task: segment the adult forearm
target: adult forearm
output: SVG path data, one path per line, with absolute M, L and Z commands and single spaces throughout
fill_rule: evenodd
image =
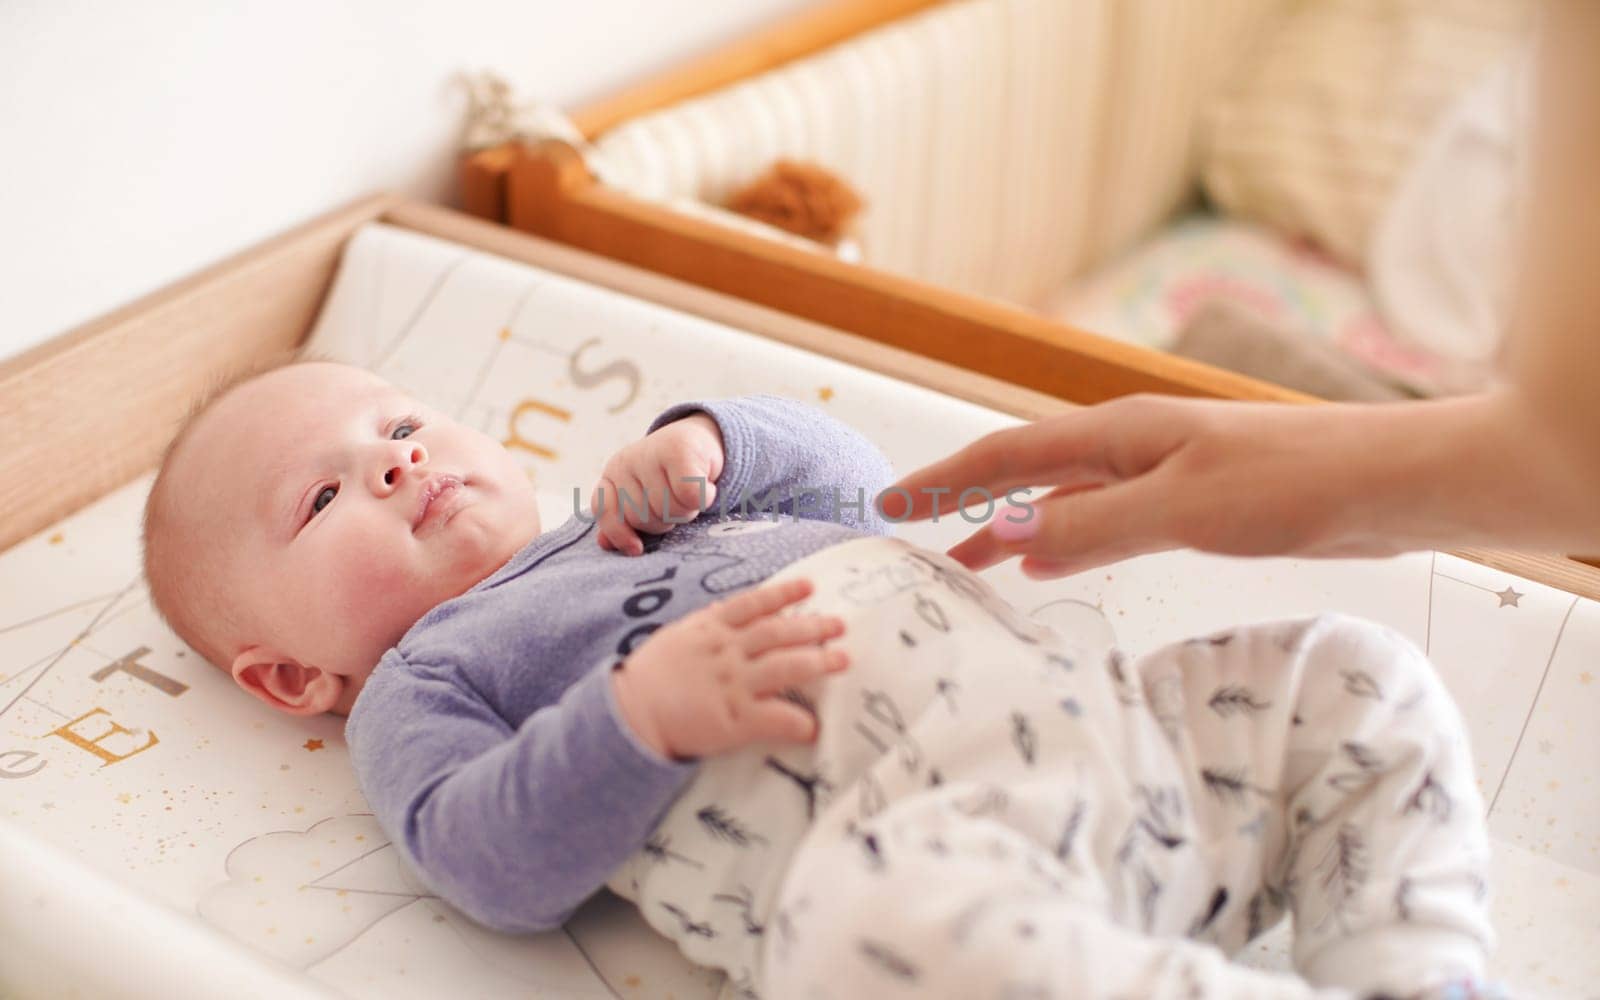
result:
M 1348 412 L 1341 423 L 1328 426 L 1334 440 L 1328 460 L 1343 466 L 1330 477 L 1339 482 L 1342 502 L 1333 536 L 1348 551 L 1395 552 L 1421 548 L 1494 547 L 1566 554 L 1600 551 L 1600 463 L 1574 463 L 1570 446 L 1549 431 L 1550 416 L 1528 402 L 1521 390 L 1510 387 L 1479 395 L 1420 403 L 1371 406 Z
M 1524 252 L 1518 255 L 1518 295 L 1505 358 L 1505 370 L 1537 422 L 1531 432 L 1553 440 L 1566 450 L 1573 481 L 1591 483 L 1600 476 L 1600 301 L 1600 186 L 1593 181 L 1600 158 L 1600 4 L 1589 0 L 1553 0 L 1544 6 L 1538 49 L 1535 130 L 1529 175 Z M 1600 508 L 1600 496 L 1589 495 L 1592 503 Z
M 1536 105 L 1517 261 L 1517 295 L 1502 365 L 1508 384 L 1480 396 L 1393 408 L 1373 408 L 1366 442 L 1349 440 L 1345 457 L 1369 473 L 1355 477 L 1371 500 L 1354 506 L 1358 531 L 1389 531 L 1396 540 L 1433 546 L 1482 545 L 1566 553 L 1600 553 L 1600 279 L 1600 187 L 1592 180 L 1600 159 L 1600 4 L 1591 0 L 1549 0 L 1542 7 L 1534 93 Z

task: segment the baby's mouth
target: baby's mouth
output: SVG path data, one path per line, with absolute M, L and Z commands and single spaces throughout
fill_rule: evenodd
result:
M 447 475 L 441 475 L 428 479 L 418 497 L 418 504 L 413 518 L 412 527 L 413 535 L 426 527 L 442 524 L 448 520 L 459 507 L 460 491 L 464 484 L 458 477 Z

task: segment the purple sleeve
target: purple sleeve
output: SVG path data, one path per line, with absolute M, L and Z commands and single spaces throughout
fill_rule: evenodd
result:
M 886 456 L 859 432 L 810 405 L 775 395 L 754 395 L 725 400 L 686 402 L 667 409 L 650 424 L 647 433 L 696 412 L 706 412 L 716 421 L 723 437 L 725 460 L 711 512 L 760 511 L 798 518 L 833 521 L 866 533 L 890 536 L 894 527 L 876 510 L 876 495 L 893 481 L 893 470 Z
M 513 730 L 465 681 L 448 670 L 409 666 L 392 649 L 370 680 L 346 726 L 352 760 L 380 824 L 430 888 L 482 924 L 506 932 L 546 931 L 560 926 L 636 850 L 695 771 L 697 763 L 669 761 L 641 742 L 622 718 L 610 683 L 611 661 L 601 663 L 566 690 L 558 703 L 541 708 Z

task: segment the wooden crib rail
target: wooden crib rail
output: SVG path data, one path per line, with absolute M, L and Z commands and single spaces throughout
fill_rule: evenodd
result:
M 675 211 L 597 183 L 575 150 L 560 142 L 549 142 L 515 153 L 508 188 L 508 220 L 513 228 L 555 240 L 1076 403 L 1090 403 L 1139 392 L 1236 399 L 1308 402 L 1313 397 L 1225 370 L 1086 333 L 993 300 L 976 297 L 784 244 Z

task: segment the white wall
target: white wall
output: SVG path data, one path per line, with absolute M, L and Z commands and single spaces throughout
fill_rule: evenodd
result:
M 83 0 L 0 0 L 0 358 L 7 357 L 320 212 L 379 188 L 454 204 L 453 155 L 465 115 L 465 90 L 449 82 L 460 69 L 494 68 L 523 92 L 572 108 L 808 5 L 816 0 L 151 0 L 132 4 Z

